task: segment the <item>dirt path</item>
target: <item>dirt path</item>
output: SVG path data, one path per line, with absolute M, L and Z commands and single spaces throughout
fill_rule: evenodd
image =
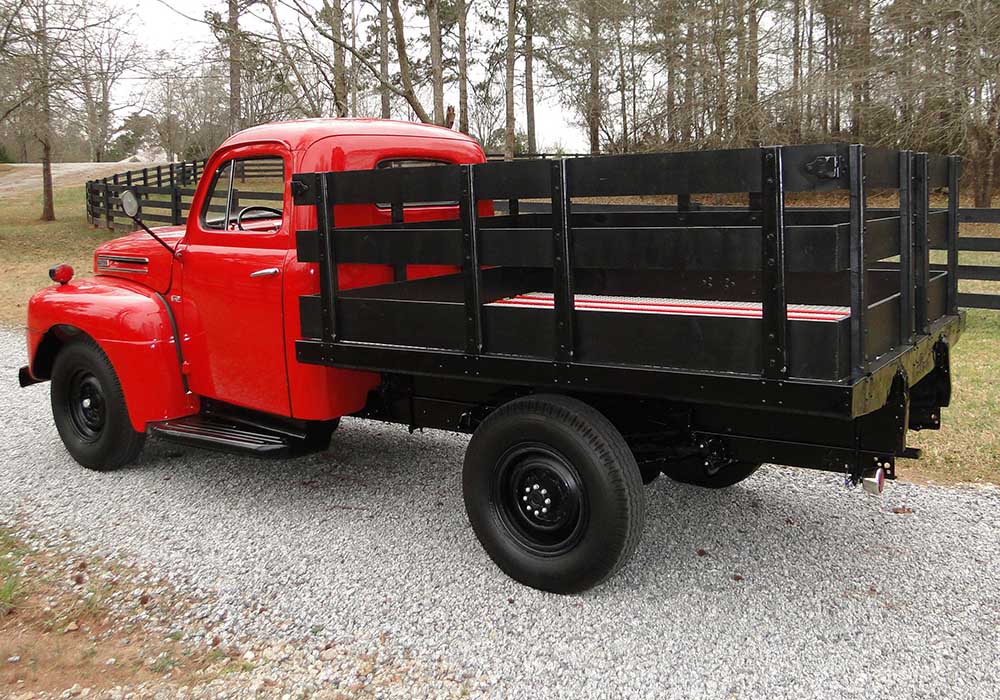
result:
M 138 169 L 155 165 L 150 163 L 135 163 L 131 162 L 105 163 L 83 162 L 85 163 L 53 163 L 53 179 L 55 187 L 86 183 L 87 180 L 109 176 L 115 173 Z M 26 163 L 24 164 L 7 164 L 0 171 L 0 197 L 16 195 L 41 189 L 42 184 L 40 163 Z

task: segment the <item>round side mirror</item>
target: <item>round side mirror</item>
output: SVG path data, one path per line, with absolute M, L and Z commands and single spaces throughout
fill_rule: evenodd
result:
M 130 218 L 136 218 L 138 215 L 140 210 L 140 206 L 138 198 L 132 190 L 126 188 L 120 195 L 120 204 L 123 212 Z

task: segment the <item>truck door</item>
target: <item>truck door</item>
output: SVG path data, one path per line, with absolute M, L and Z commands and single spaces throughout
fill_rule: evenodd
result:
M 226 153 L 213 171 L 206 196 L 199 212 L 192 211 L 188 226 L 187 246 L 182 251 L 184 325 L 190 390 L 200 395 L 273 414 L 290 415 L 284 344 L 283 303 L 284 264 L 289 245 L 290 200 L 287 184 L 288 163 L 280 154 L 261 156 L 258 145 L 251 155 L 241 156 L 251 150 L 245 146 Z

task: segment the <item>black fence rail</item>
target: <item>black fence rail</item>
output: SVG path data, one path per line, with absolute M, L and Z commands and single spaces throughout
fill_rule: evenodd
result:
M 137 169 L 86 183 L 86 208 L 88 221 L 93 225 L 115 230 L 133 230 L 135 225 L 119 208 L 119 196 L 124 189 L 131 189 L 142 202 L 144 220 L 159 224 L 180 225 L 186 222 L 197 184 L 204 171 L 206 160 L 195 160 Z M 272 160 L 241 161 L 236 177 L 243 181 L 251 181 L 283 176 L 283 168 L 280 162 Z M 241 190 L 242 197 L 258 200 L 281 200 L 281 195 L 272 191 L 255 191 L 245 188 Z M 213 212 L 219 207 L 210 207 Z
M 134 224 L 120 211 L 118 195 L 126 188 L 133 190 L 143 203 L 143 219 L 154 224 L 180 225 L 186 222 L 196 185 L 204 172 L 206 160 L 192 160 L 133 170 L 86 182 L 86 209 L 88 220 L 94 226 L 123 231 L 134 229 Z M 967 265 L 963 260 L 929 263 L 931 267 L 954 265 L 952 280 L 1000 284 L 1000 236 L 964 235 L 959 225 L 957 247 L 962 259 L 971 254 L 976 262 Z M 707 206 L 691 200 L 690 195 L 681 195 L 678 205 L 574 203 L 574 212 L 619 210 L 636 212 L 695 211 L 739 211 L 737 207 Z M 954 208 L 958 203 L 952 201 L 946 209 L 928 210 L 928 224 L 933 232 L 937 231 L 950 216 L 957 216 L 958 224 L 1000 224 L 1000 209 Z M 958 292 L 957 300 L 960 307 L 1000 310 L 1000 292 Z M 549 201 L 503 200 L 496 201 L 498 211 L 525 212 L 545 213 L 550 211 Z M 239 176 L 244 179 L 266 178 L 280 175 L 281 168 L 272 161 L 247 162 Z M 945 159 L 931 157 L 930 189 L 947 187 L 951 176 Z M 525 154 L 516 158 L 517 162 L 582 157 L 587 154 Z M 258 192 L 244 189 L 244 195 L 256 199 L 275 198 L 274 192 Z M 503 158 L 495 153 L 486 157 L 492 162 Z M 603 160 L 613 164 L 616 156 L 606 156 Z

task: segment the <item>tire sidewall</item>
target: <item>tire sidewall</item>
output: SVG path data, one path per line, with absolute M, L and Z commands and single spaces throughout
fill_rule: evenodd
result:
M 115 457 L 127 440 L 134 439 L 135 432 L 132 427 L 118 378 L 103 352 L 92 342 L 82 339 L 72 342 L 62 349 L 55 359 L 51 379 L 51 406 L 57 430 L 64 444 L 74 459 L 84 467 L 97 470 L 114 468 Z M 92 373 L 97 379 L 104 395 L 105 407 L 104 425 L 98 437 L 91 441 L 84 439 L 78 432 L 69 411 L 69 395 L 74 375 L 83 370 Z
M 489 418 L 488 430 L 478 430 L 470 442 L 463 474 L 463 488 L 467 512 L 477 535 L 490 557 L 509 575 L 533 587 L 558 592 L 572 592 L 586 589 L 603 579 L 626 553 L 630 514 L 627 503 L 609 496 L 620 489 L 613 476 L 614 450 L 593 434 L 590 441 L 583 441 L 579 432 L 562 422 L 542 414 L 512 413 Z M 498 462 L 503 454 L 516 445 L 525 443 L 539 443 L 559 453 L 577 472 L 584 488 L 587 514 L 583 533 L 574 547 L 563 554 L 548 556 L 531 552 L 510 535 L 494 501 L 493 485 Z

